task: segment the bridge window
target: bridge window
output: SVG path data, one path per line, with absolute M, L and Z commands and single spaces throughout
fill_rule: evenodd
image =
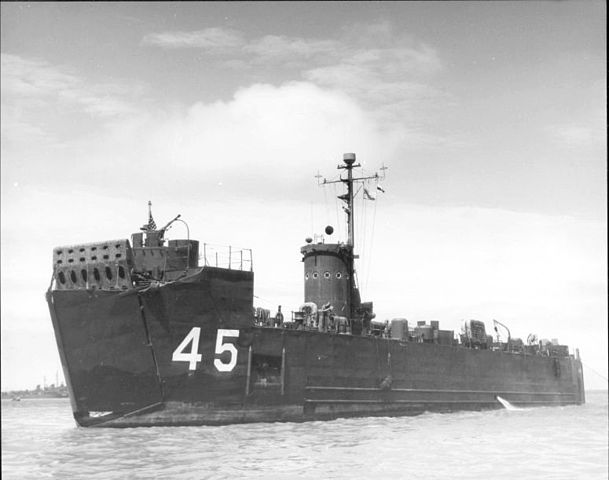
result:
M 112 280 L 112 272 L 109 266 L 106 266 L 105 269 L 105 273 L 106 277 L 108 280 Z

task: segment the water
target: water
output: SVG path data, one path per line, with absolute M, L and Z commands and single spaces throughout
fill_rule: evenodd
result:
M 2 479 L 36 479 L 45 478 L 68 479 L 232 479 L 250 478 L 310 479 L 397 478 L 422 479 L 608 479 L 608 423 L 607 392 L 588 392 L 586 406 L 553 407 L 446 414 L 425 414 L 417 417 L 348 419 L 326 422 L 236 425 L 220 427 L 167 427 L 120 429 L 82 429 L 75 426 L 68 401 L 64 399 L 25 399 L 20 402 L 2 401 Z

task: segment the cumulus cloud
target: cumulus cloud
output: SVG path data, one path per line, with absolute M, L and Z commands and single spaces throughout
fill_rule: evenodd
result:
M 344 152 L 354 150 L 365 159 L 387 159 L 396 147 L 396 132 L 381 131 L 360 106 L 346 95 L 324 89 L 305 82 L 293 82 L 278 87 L 267 84 L 257 84 L 238 90 L 232 99 L 225 102 L 197 103 L 188 108 L 171 111 L 163 109 L 153 113 L 143 113 L 140 117 L 113 123 L 91 149 L 92 138 L 83 141 L 82 149 L 92 150 L 83 162 L 98 165 L 106 158 L 112 158 L 121 165 L 122 171 L 127 177 L 134 176 L 141 180 L 131 188 L 136 190 L 163 181 L 171 181 L 180 184 L 196 183 L 205 188 L 216 188 L 219 182 L 223 183 L 222 192 L 255 197 L 262 185 L 272 185 L 278 196 L 292 188 L 305 189 L 309 187 L 302 179 L 313 176 L 318 169 L 334 169 L 334 164 L 341 159 Z M 101 177 L 110 181 L 114 173 L 100 171 Z

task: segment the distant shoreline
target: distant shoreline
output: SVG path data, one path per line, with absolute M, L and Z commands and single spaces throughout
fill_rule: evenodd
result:
M 68 398 L 69 396 L 67 386 L 62 384 L 58 386 L 52 385 L 48 387 L 40 388 L 39 386 L 33 390 L 26 389 L 24 390 L 13 390 L 0 393 L 0 397 L 3 399 L 14 400 L 37 398 Z

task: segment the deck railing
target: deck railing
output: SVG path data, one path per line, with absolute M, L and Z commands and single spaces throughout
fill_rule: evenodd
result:
M 228 269 L 247 271 L 253 271 L 253 258 L 251 249 L 236 248 L 231 246 L 227 246 L 204 243 L 202 255 L 200 258 L 205 266 L 209 266 Z

